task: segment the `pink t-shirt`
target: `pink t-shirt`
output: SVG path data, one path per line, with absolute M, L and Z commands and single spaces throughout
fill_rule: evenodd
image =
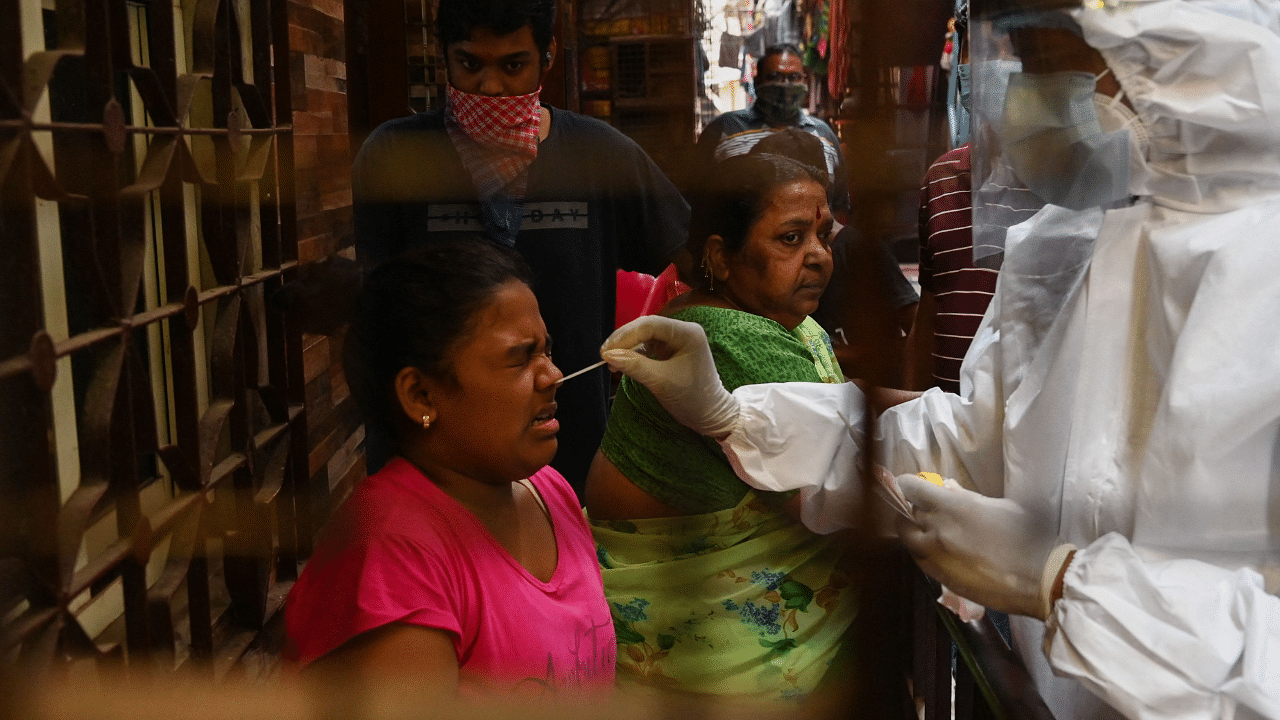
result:
M 558 564 L 549 582 L 539 581 L 499 544 L 475 516 L 433 484 L 412 464 L 398 457 L 361 483 L 338 511 L 288 598 L 285 617 L 291 658 L 305 666 L 363 632 L 394 622 L 440 629 L 452 633 L 464 688 L 478 686 L 521 693 L 554 688 L 586 688 L 612 685 L 615 671 L 616 641 L 591 535 L 574 492 L 560 474 L 548 466 L 529 478 L 548 508 L 558 548 Z

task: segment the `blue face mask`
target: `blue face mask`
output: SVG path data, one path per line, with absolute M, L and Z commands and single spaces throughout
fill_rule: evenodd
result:
M 1046 202 L 1075 210 L 1110 205 L 1129 198 L 1130 131 L 1126 126 L 1106 133 L 1099 123 L 1095 98 L 1096 78 L 1089 73 L 1068 71 L 1042 74 L 1015 73 L 1010 76 L 999 132 L 1002 153 L 1020 180 Z
M 948 92 L 947 113 L 949 129 L 951 134 L 951 147 L 956 148 L 969 141 L 971 116 L 970 79 L 970 66 L 966 63 L 957 63 L 949 79 Z
M 967 63 L 960 63 L 955 66 L 955 70 L 957 79 L 957 92 L 959 104 L 964 108 L 967 114 L 972 112 L 970 83 L 970 65 Z

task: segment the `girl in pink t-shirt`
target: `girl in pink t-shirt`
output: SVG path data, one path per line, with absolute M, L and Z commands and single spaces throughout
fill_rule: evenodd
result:
M 548 464 L 557 449 L 554 393 L 562 374 L 550 360 L 550 342 L 520 256 L 476 237 L 465 241 L 436 244 L 380 266 L 368 278 L 348 337 L 347 377 L 371 422 L 392 438 L 397 455 L 379 472 L 363 481 L 335 514 L 286 603 L 287 654 L 303 665 L 330 666 L 348 677 L 379 679 L 395 676 L 443 690 L 480 686 L 523 694 L 557 688 L 607 687 L 613 684 L 616 642 L 591 535 L 573 490 Z

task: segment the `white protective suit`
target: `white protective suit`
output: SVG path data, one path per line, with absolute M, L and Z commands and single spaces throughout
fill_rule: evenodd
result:
M 990 495 L 1007 497 L 1059 521 L 1058 537 L 1081 548 L 1065 574 L 1063 595 L 1047 622 L 1015 617 L 1015 642 L 1058 718 L 1208 718 L 1280 718 L 1280 408 L 1280 0 L 1154 0 L 1072 11 L 1088 43 L 1100 51 L 1150 134 L 1149 156 L 1133 158 L 1129 186 L 1138 201 L 1122 209 L 1073 212 L 1051 205 L 1010 231 L 996 295 L 965 361 L 960 396 L 935 390 L 886 412 L 877 425 L 881 461 L 894 473 L 934 470 Z M 830 408 L 855 405 L 851 400 L 813 395 L 857 392 L 850 386 L 774 386 L 740 387 L 741 416 L 725 447 L 741 471 L 766 476 L 854 466 L 844 423 Z

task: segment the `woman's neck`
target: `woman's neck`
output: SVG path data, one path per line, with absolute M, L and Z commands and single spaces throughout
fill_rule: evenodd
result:
M 506 551 L 533 576 L 543 582 L 551 581 L 558 564 L 559 556 L 556 539 L 549 513 L 540 507 L 533 493 L 524 489 L 516 480 L 505 480 L 501 478 L 479 479 L 471 476 L 475 473 L 462 472 L 434 460 L 426 447 L 405 448 L 400 454 L 424 473 L 428 479 L 474 516 Z
M 699 288 L 683 294 L 672 299 L 661 309 L 660 314 L 668 317 L 688 308 L 696 306 L 707 306 L 734 310 L 745 312 L 772 319 L 789 332 L 793 331 L 798 324 L 790 326 L 777 320 L 745 308 L 735 300 L 731 293 L 712 292 Z
M 701 288 L 696 288 L 688 292 L 680 295 L 668 302 L 661 310 L 661 314 L 668 316 L 694 306 L 708 306 L 743 311 L 743 309 L 730 298 L 721 295 Z
M 415 446 L 402 449 L 401 455 L 420 470 L 434 484 L 453 499 L 477 516 L 486 527 L 501 523 L 515 511 L 514 481 L 503 481 L 499 479 L 479 479 L 466 472 L 437 461 L 426 448 Z

